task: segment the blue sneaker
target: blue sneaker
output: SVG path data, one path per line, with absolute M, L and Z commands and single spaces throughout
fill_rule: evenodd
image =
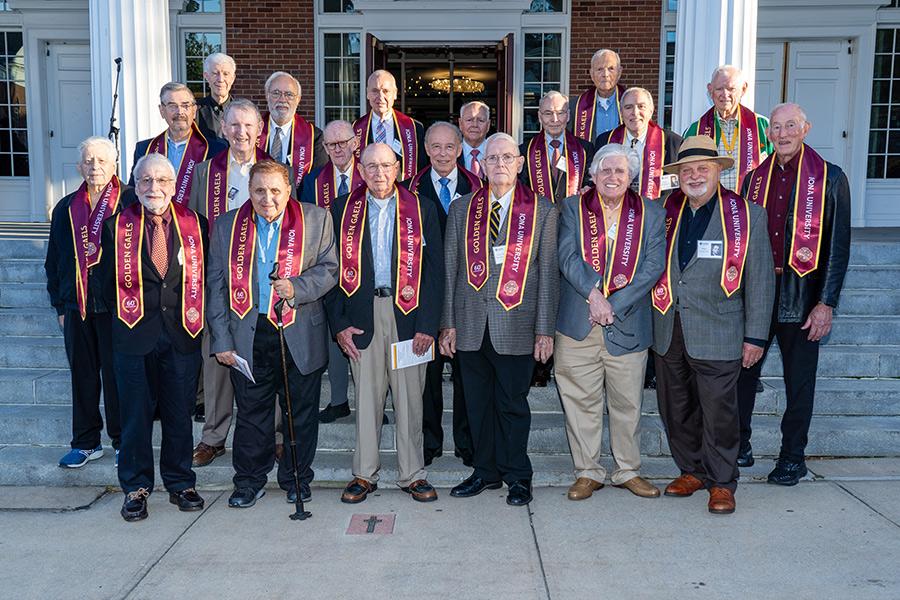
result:
M 78 468 L 83 466 L 88 462 L 101 458 L 103 455 L 103 449 L 101 444 L 98 447 L 92 450 L 71 449 L 68 453 L 61 458 L 59 462 L 59 466 L 65 468 Z

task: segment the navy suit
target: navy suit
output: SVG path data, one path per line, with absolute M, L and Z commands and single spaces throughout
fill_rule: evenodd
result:
M 129 177 L 128 185 L 133 187 L 135 183 L 134 180 L 134 167 L 140 158 L 146 155 L 151 142 L 155 137 L 139 141 L 136 145 L 132 162 L 132 170 Z M 207 138 L 208 146 L 208 150 L 206 155 L 206 159 L 210 159 L 217 154 L 229 147 L 227 142 L 223 139 L 217 138 Z M 176 171 L 177 176 L 177 166 L 175 166 Z

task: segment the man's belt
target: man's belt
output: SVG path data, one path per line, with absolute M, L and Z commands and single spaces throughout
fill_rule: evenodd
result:
M 380 298 L 389 297 L 393 297 L 393 290 L 389 287 L 383 287 L 379 288 L 374 288 L 374 296 Z

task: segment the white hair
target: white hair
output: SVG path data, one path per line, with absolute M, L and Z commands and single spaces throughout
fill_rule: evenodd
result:
M 461 118 L 465 111 L 469 109 L 477 109 L 486 113 L 488 119 L 490 119 L 490 107 L 485 103 L 480 101 L 474 100 L 476 101 L 471 101 L 461 106 L 459 114 Z
M 516 141 L 513 137 L 506 133 L 501 132 L 497 132 L 488 137 L 486 141 L 485 149 L 485 153 L 488 154 L 490 147 L 494 144 L 498 142 L 503 141 L 507 142 L 513 145 L 518 155 L 518 145 Z
M 111 162 L 115 162 L 117 158 L 117 151 L 115 146 L 110 140 L 105 137 L 99 136 L 91 136 L 82 141 L 78 146 L 79 156 L 83 159 L 86 152 L 91 148 L 102 148 L 102 151 Z
M 565 102 L 567 110 L 569 98 L 557 90 L 550 90 L 543 95 L 539 103 L 539 106 L 543 106 L 545 101 L 553 99 L 560 98 Z
M 710 85 L 720 74 L 728 76 L 733 76 L 737 77 L 742 85 L 747 82 L 743 72 L 739 67 L 728 64 L 717 66 L 717 68 L 712 72 L 710 79 Z
M 621 144 L 611 143 L 602 147 L 595 153 L 589 169 L 592 179 L 596 181 L 598 173 L 602 167 L 602 163 L 606 158 L 619 156 L 626 157 L 628 164 L 629 181 L 633 179 L 639 174 L 640 168 L 640 158 L 636 151 Z
M 807 121 L 807 116 L 805 112 L 799 104 L 792 102 L 786 102 L 777 104 L 771 109 L 770 114 L 770 120 L 774 117 L 775 113 L 783 109 L 791 108 L 795 108 L 799 113 L 803 122 L 805 123 L 809 121 Z
M 271 86 L 277 78 L 284 77 L 289 78 L 296 87 L 298 94 L 301 94 L 301 86 L 298 80 L 293 76 L 291 74 L 284 71 L 276 71 L 271 74 L 266 81 L 264 86 L 264 90 L 266 94 L 268 94 Z
M 236 98 L 230 102 L 226 108 L 221 118 L 223 122 L 227 122 L 230 114 L 235 110 L 244 110 L 255 113 L 258 121 L 262 122 L 262 115 L 256 104 L 249 100 L 244 98 Z
M 352 124 L 348 121 L 344 120 L 331 120 L 326 126 L 323 131 L 323 139 L 326 134 L 333 130 L 338 128 L 345 129 L 351 134 L 355 135 Z
M 640 87 L 629 87 L 621 96 L 620 101 L 624 104 L 625 98 L 629 95 L 639 93 L 645 94 L 650 101 L 651 105 L 655 107 L 654 101 L 651 93 L 647 89 Z
M 216 64 L 225 63 L 231 68 L 232 72 L 236 72 L 236 64 L 233 58 L 224 53 L 217 52 L 207 56 L 204 60 L 203 65 L 203 69 L 204 73 L 210 73 Z
M 461 144 L 463 140 L 463 136 L 459 128 L 451 123 L 444 121 L 437 121 L 430 125 L 425 132 L 424 137 L 425 142 L 427 143 L 432 132 L 437 128 L 442 127 L 446 127 L 452 130 L 457 140 L 457 142 Z
M 134 167 L 134 179 L 137 180 L 148 170 L 152 167 L 161 167 L 168 171 L 173 180 L 176 176 L 174 168 L 166 156 L 159 153 L 150 153 L 140 158 L 136 163 Z
M 610 49 L 604 48 L 596 51 L 592 56 L 591 60 L 591 64 L 596 60 L 600 59 L 603 55 L 607 54 L 611 54 L 615 57 L 617 66 L 621 69 L 621 62 L 619 54 L 615 51 Z
M 172 81 L 164 84 L 160 90 L 160 103 L 163 104 L 166 95 L 177 92 L 187 92 L 193 97 L 193 93 L 188 86 L 182 83 Z

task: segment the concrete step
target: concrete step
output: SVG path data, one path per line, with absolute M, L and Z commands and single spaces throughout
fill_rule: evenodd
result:
M 42 283 L 16 283 L 4 282 L 0 284 L 0 308 L 25 308 L 50 307 L 50 299 L 46 289 L 46 284 Z
M 819 376 L 861 378 L 900 378 L 900 345 L 860 345 L 826 344 L 820 347 L 818 371 Z M 780 351 L 774 345 L 769 353 L 763 366 L 762 373 L 764 377 L 779 377 L 783 375 Z
M 5 336 L 0 344 L 0 368 L 43 369 L 67 369 L 68 365 L 62 338 L 61 336 L 50 337 Z
M 892 238 L 883 240 L 872 240 L 852 239 L 849 264 L 852 266 L 863 265 L 883 265 L 900 266 L 900 245 L 897 240 Z
M 859 344 L 871 345 L 884 344 L 900 344 L 900 316 L 848 316 L 836 315 L 833 321 L 832 331 L 825 341 L 825 345 L 832 344 L 848 345 Z
M 68 369 L 33 369 L 1 368 L 0 373 L 0 404 L 71 404 L 71 391 L 70 374 Z
M 851 265 L 848 269 L 844 283 L 844 290 L 863 289 L 895 289 L 898 281 L 900 281 L 900 266 L 896 265 Z
M 17 259 L 3 258 L 0 262 L 0 282 L 41 283 L 46 280 L 46 276 L 43 264 L 44 264 L 44 259 Z
M 894 289 L 882 289 L 874 290 L 852 289 L 842 291 L 837 309 L 838 313 L 842 315 L 900 315 L 900 290 Z
M 0 344 L 4 343 L 3 336 L 57 337 L 62 341 L 62 334 L 58 324 L 56 312 L 52 307 L 40 307 L 20 308 L 6 308 L 0 309 Z
M 45 259 L 47 251 L 47 243 L 46 239 L 0 239 L 0 256 L 5 258 L 20 259 Z

